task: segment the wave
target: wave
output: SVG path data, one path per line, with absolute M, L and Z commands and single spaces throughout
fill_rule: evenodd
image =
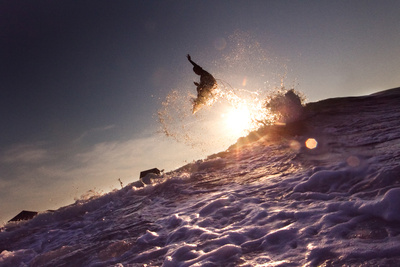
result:
M 301 119 L 277 125 L 266 125 L 240 139 L 227 150 L 189 164 L 155 179 L 152 184 L 141 186 L 135 183 L 104 195 L 95 195 L 53 212 L 44 212 L 27 222 L 11 223 L 3 227 L 0 234 L 0 266 L 141 266 L 145 264 L 149 266 L 335 266 L 366 266 L 371 265 L 396 266 L 400 259 L 399 225 L 400 161 L 400 124 L 398 120 L 400 113 L 400 87 L 367 96 L 329 99 L 305 105 Z M 308 145 L 308 140 L 313 140 L 313 146 Z

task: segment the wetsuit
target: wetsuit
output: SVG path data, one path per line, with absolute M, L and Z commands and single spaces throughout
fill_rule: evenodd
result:
M 187 55 L 188 60 L 190 61 L 193 66 L 193 70 L 196 74 L 200 76 L 200 83 L 194 82 L 194 83 L 197 87 L 198 98 L 205 97 L 217 86 L 217 83 L 214 77 L 209 73 L 203 69 L 198 65 L 194 62 L 191 59 L 190 55 Z

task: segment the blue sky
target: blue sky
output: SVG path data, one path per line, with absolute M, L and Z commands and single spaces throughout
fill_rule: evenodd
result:
M 207 70 L 236 88 L 244 87 L 242 80 L 247 79 L 246 90 L 272 90 L 283 76 L 286 87 L 293 86 L 304 93 L 310 102 L 326 98 L 367 94 L 400 86 L 400 1 L 375 1 L 0 1 L 0 105 L 2 130 L 0 134 L 0 182 L 1 210 L 0 221 L 5 221 L 23 209 L 34 210 L 53 209 L 69 203 L 90 189 L 108 191 L 119 187 L 119 178 L 126 184 L 136 180 L 141 170 L 154 167 L 169 170 L 227 147 L 229 143 L 194 149 L 158 133 L 159 127 L 156 114 L 166 96 L 173 90 L 186 94 L 195 91 L 193 81 L 198 80 L 185 56 L 190 53 L 193 59 Z

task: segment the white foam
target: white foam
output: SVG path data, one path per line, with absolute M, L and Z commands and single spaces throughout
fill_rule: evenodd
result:
M 132 184 L 120 190 L 101 195 L 90 196 L 79 200 L 74 204 L 53 212 L 41 213 L 29 222 L 6 225 L 0 234 L 0 266 L 55 266 L 64 264 L 88 266 L 137 266 L 147 264 L 157 266 L 340 266 L 348 264 L 360 265 L 395 266 L 400 260 L 399 226 L 400 216 L 400 190 L 398 133 L 395 116 L 388 123 L 380 123 L 387 118 L 381 115 L 372 120 L 358 114 L 356 119 L 352 118 L 351 111 L 336 118 L 331 109 L 328 118 L 318 114 L 306 122 L 307 126 L 315 126 L 315 137 L 321 145 L 311 151 L 307 149 L 293 150 L 288 139 L 307 140 L 310 136 L 285 137 L 275 141 L 263 140 L 248 144 L 245 148 L 226 152 L 221 157 L 199 160 L 142 187 Z
M 349 176 L 353 173 L 349 170 L 324 170 L 314 173 L 307 181 L 300 183 L 294 187 L 294 192 L 304 192 L 308 191 L 317 192 L 331 192 L 336 190 L 342 183 L 346 182 L 349 178 Z
M 28 262 L 36 256 L 37 254 L 38 253 L 31 249 L 23 249 L 19 250 L 11 251 L 3 250 L 0 254 L 0 265 L 3 266 L 21 266 L 21 263 L 26 262 Z
M 207 266 L 209 263 L 213 265 L 218 264 L 218 265 L 224 262 L 229 261 L 234 261 L 238 260 L 242 252 L 240 246 L 230 245 L 232 244 L 228 244 L 223 246 L 206 253 L 201 253 L 201 255 L 193 259 L 185 261 L 178 265 L 184 267 L 188 266 L 192 266 L 195 264 L 199 266 Z M 171 263 L 167 262 L 164 263 L 164 266 L 177 266 L 172 264 L 174 259 L 172 259 Z
M 380 217 L 388 221 L 400 221 L 400 188 L 394 188 L 389 190 L 380 198 L 376 200 L 370 201 L 365 201 L 359 208 L 359 212 L 369 214 Z

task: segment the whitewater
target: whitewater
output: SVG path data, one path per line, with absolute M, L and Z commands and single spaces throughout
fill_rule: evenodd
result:
M 302 119 L 283 125 L 265 126 L 243 138 L 226 150 L 189 164 L 155 179 L 153 183 L 143 186 L 136 182 L 104 195 L 81 200 L 52 212 L 43 212 L 29 221 L 5 224 L 0 230 L 0 266 L 239 266 L 398 266 L 400 256 L 400 87 L 366 96 L 329 99 L 305 105 Z

